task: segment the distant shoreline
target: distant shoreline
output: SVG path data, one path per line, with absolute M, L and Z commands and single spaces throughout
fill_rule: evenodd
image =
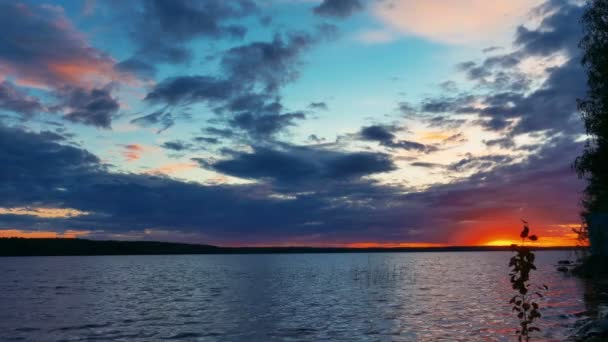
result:
M 434 247 L 380 247 L 360 248 L 338 247 L 223 247 L 208 245 L 164 242 L 72 239 L 16 238 L 0 238 L 0 257 L 33 256 L 91 256 L 114 255 L 176 255 L 199 254 L 312 254 L 335 253 L 400 253 L 423 252 L 465 252 L 488 251 L 511 251 L 511 246 L 456 246 Z M 575 246 L 564 246 L 560 247 L 534 247 L 535 250 L 573 250 L 579 248 Z

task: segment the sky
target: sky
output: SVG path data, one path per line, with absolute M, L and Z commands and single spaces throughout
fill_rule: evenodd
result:
M 575 244 L 572 228 L 580 226 L 580 200 L 584 184 L 571 168 L 587 137 L 575 103 L 586 91 L 578 44 L 582 34 L 579 20 L 584 9 L 580 1 L 499 0 L 282 0 L 0 1 L 0 105 L 0 236 L 47 237 L 173 241 L 235 246 L 419 246 L 508 244 L 517 240 L 522 218 L 528 221 L 544 245 Z

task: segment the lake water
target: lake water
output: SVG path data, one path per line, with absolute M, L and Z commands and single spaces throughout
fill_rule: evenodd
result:
M 145 341 L 168 340 L 199 341 L 354 341 L 511 341 L 518 321 L 510 312 L 509 299 L 513 294 L 507 277 L 510 252 L 459 252 L 447 253 L 232 255 L 57 257 L 0 258 L 0 341 Z M 538 275 L 550 288 L 542 302 L 541 340 L 564 340 L 571 336 L 576 326 L 597 313 L 598 307 L 583 298 L 597 297 L 594 289 L 578 279 L 555 272 L 554 263 L 572 255 L 566 251 L 537 252 Z

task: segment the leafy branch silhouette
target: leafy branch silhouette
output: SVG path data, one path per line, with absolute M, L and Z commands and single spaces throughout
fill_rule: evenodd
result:
M 535 261 L 535 255 L 526 244 L 527 241 L 538 241 L 537 235 L 530 235 L 530 229 L 526 221 L 522 220 L 524 225 L 520 236 L 522 240 L 521 245 L 514 244 L 510 245 L 517 254 L 510 259 L 509 266 L 512 268 L 509 274 L 512 287 L 518 293 L 512 297 L 508 304 L 513 304 L 512 311 L 517 313 L 520 322 L 520 326 L 516 332 L 518 335 L 518 341 L 530 341 L 530 333 L 541 330 L 534 323 L 536 319 L 541 317 L 539 306 L 533 299 L 544 297 L 542 292 L 549 289 L 546 285 L 539 286 L 530 283 L 530 274 L 532 270 L 536 270 Z

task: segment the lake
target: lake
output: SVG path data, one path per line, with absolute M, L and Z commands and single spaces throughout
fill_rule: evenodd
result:
M 217 255 L 56 257 L 0 258 L 0 340 L 5 341 L 144 341 L 167 340 L 200 341 L 450 341 L 511 341 L 518 321 L 511 313 L 508 301 L 513 294 L 507 277 L 510 252 L 429 252 L 423 253 Z M 577 326 L 602 309 L 601 305 L 583 298 L 599 297 L 595 289 L 576 278 L 558 273 L 554 266 L 558 260 L 573 257 L 569 251 L 543 251 L 537 253 L 538 276 L 550 289 L 541 303 L 542 311 L 540 340 L 561 341 L 571 336 Z

